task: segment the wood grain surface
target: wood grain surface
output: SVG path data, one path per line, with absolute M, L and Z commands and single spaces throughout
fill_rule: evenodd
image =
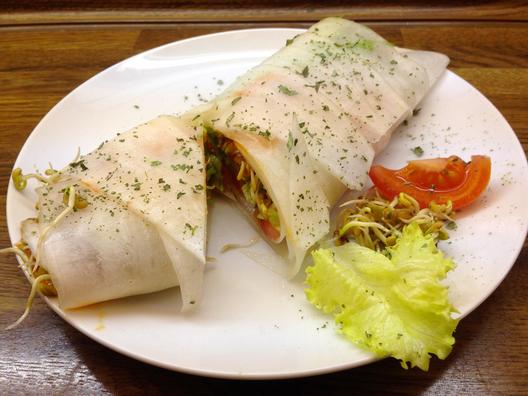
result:
M 84 336 L 63 321 L 38 298 L 25 324 L 12 331 L 0 333 L 0 394 L 204 394 L 239 394 L 266 395 L 284 391 L 293 394 L 422 394 L 433 395 L 528 394 L 528 246 L 526 242 L 515 265 L 501 285 L 486 302 L 460 323 L 456 333 L 457 345 L 446 361 L 433 360 L 429 372 L 402 369 L 396 361 L 386 360 L 352 370 L 311 378 L 277 381 L 232 381 L 202 378 L 168 371 L 144 364 L 115 353 Z M 12 1 L 0 5 L 0 246 L 9 246 L 5 214 L 6 191 L 11 168 L 22 145 L 40 119 L 65 95 L 78 85 L 110 65 L 139 52 L 169 42 L 192 36 L 226 30 L 268 26 L 307 26 L 322 14 L 292 16 L 295 10 L 287 10 L 288 2 L 269 2 L 289 14 L 252 16 L 242 2 L 208 2 L 225 7 L 235 4 L 231 20 L 203 9 L 192 1 L 186 3 L 186 10 L 195 14 L 194 20 L 141 19 L 143 7 L 132 7 L 134 2 L 114 2 L 115 7 L 105 7 L 101 1 L 97 10 L 83 8 L 81 2 Z M 467 80 L 487 96 L 509 121 L 527 153 L 528 144 L 528 28 L 526 7 L 518 2 L 508 2 L 501 8 L 494 2 L 484 2 L 474 9 L 465 1 L 456 13 L 456 5 L 448 2 L 447 8 L 436 7 L 421 18 L 414 7 L 407 15 L 400 6 L 399 13 L 390 13 L 395 4 L 380 8 L 380 15 L 368 24 L 392 42 L 406 47 L 444 52 L 452 59 L 450 68 Z M 21 313 L 29 290 L 28 284 L 13 257 L 0 256 L 0 327 L 10 323 Z M 309 11 L 312 6 L 309 2 L 292 2 L 292 7 Z M 158 1 L 146 11 L 153 12 L 167 7 L 168 2 Z M 372 17 L 372 10 L 363 9 L 360 4 L 347 9 L 350 14 L 357 7 Z M 345 2 L 329 2 L 330 6 L 347 7 Z M 42 11 L 41 20 L 35 10 Z
M 376 0 L 367 1 L 363 0 L 354 1 L 334 0 L 319 1 L 311 0 L 271 0 L 258 2 L 241 0 L 191 0 L 185 1 L 163 0 L 148 1 L 142 0 L 117 0 L 105 1 L 97 0 L 88 2 L 81 0 L 4 0 L 0 5 L 4 12 L 0 17 L 0 25 L 54 24 L 89 23 L 95 20 L 99 22 L 193 22 L 220 21 L 229 22 L 308 21 L 312 22 L 328 16 L 339 16 L 362 21 L 396 20 L 400 21 L 421 20 L 440 21 L 466 20 L 507 21 L 525 21 L 528 17 L 528 9 L 525 1 L 514 0 L 500 1 L 458 1 L 450 0 L 434 3 L 427 1 L 409 1 L 405 2 Z

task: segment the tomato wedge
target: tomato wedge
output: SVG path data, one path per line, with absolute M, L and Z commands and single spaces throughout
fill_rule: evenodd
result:
M 260 226 L 265 235 L 272 241 L 276 241 L 280 238 L 280 233 L 269 221 L 265 220 L 257 219 L 258 223 Z
M 456 156 L 423 160 L 410 161 L 406 167 L 397 170 L 393 170 L 377 165 L 372 166 L 369 175 L 380 195 L 386 199 L 392 199 L 401 192 L 405 193 L 415 198 L 422 208 L 428 207 L 431 202 L 442 204 L 451 201 L 455 210 L 468 206 L 476 200 L 488 185 L 491 173 L 491 161 L 489 157 L 480 155 L 471 156 L 471 162 L 467 163 Z
M 448 158 L 439 158 L 424 160 L 419 160 L 409 161 L 408 165 L 400 170 L 396 171 L 396 175 L 412 183 L 416 186 L 427 189 L 434 189 L 441 188 L 443 190 L 456 187 L 463 183 L 466 176 L 465 171 L 467 164 L 460 158 L 456 156 L 452 156 Z

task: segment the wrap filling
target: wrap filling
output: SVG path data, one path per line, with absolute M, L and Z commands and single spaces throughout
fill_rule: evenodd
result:
M 210 127 L 205 127 L 204 136 L 204 143 L 206 162 L 206 176 L 208 191 L 217 190 L 240 204 L 246 212 L 258 225 L 267 238 L 274 242 L 280 242 L 281 236 L 280 221 L 277 209 L 256 173 L 244 158 L 235 142 Z

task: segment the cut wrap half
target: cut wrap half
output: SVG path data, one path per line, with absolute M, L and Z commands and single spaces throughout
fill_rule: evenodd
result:
M 328 18 L 314 25 L 306 32 L 288 41 L 285 47 L 238 79 L 208 105 L 198 118 L 205 130 L 208 168 L 208 184 L 234 197 L 251 216 L 270 241 L 277 243 L 286 240 L 290 256 L 289 265 L 283 272 L 290 277 L 297 273 L 307 251 L 329 231 L 329 211 L 346 189 L 359 190 L 367 184 L 367 174 L 375 154 L 384 148 L 396 127 L 409 116 L 447 66 L 448 58 L 441 54 L 397 48 L 366 27 L 341 18 Z
M 111 299 L 152 292 L 180 285 L 183 304 L 182 309 L 187 310 L 197 305 L 200 300 L 205 259 L 206 215 L 205 171 L 201 138 L 185 120 L 169 116 L 162 116 L 137 127 L 102 144 L 94 151 L 80 158 L 49 178 L 49 182 L 38 188 L 38 218 L 25 220 L 22 225 L 22 237 L 34 257 L 33 267 L 38 273 L 47 272 L 58 295 L 59 305 L 63 308 L 74 308 Z

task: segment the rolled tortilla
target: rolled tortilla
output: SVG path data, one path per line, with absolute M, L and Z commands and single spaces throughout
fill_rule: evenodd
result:
M 162 116 L 103 143 L 99 148 L 67 166 L 55 181 L 39 188 L 38 218 L 27 220 L 22 224 L 22 237 L 35 254 L 40 253 L 40 263 L 49 273 L 58 294 L 59 303 L 62 308 L 74 308 L 106 300 L 156 291 L 179 285 L 183 301 L 182 310 L 189 310 L 200 302 L 205 259 L 206 217 L 206 194 L 203 149 L 201 138 L 185 119 L 168 116 Z M 62 221 L 55 224 L 54 220 L 66 208 L 64 194 L 73 185 L 77 196 L 88 204 L 68 214 Z
M 50 275 L 63 308 L 73 308 L 111 299 L 151 292 L 180 285 L 184 310 L 195 307 L 200 300 L 205 259 L 206 217 L 206 183 L 204 151 L 200 126 L 212 128 L 234 142 L 237 148 L 260 180 L 277 209 L 281 228 L 280 240 L 286 239 L 290 263 L 281 271 L 289 278 L 297 273 L 308 250 L 329 232 L 329 211 L 346 189 L 361 190 L 367 183 L 367 174 L 375 154 L 385 146 L 394 130 L 414 109 L 445 69 L 449 59 L 441 54 L 396 48 L 366 27 L 340 18 L 327 18 L 292 40 L 287 46 L 241 77 L 216 99 L 180 118 L 163 116 L 122 134 L 65 168 L 54 182 L 39 189 L 39 218 L 26 220 L 22 226 L 23 237 Z M 88 205 L 70 213 L 59 222 L 54 221 L 65 208 L 64 195 L 71 186 Z
M 290 265 L 284 272 L 289 278 L 297 273 L 307 251 L 328 232 L 329 210 L 337 201 L 346 188 L 359 191 L 366 186 L 368 172 L 375 154 L 384 148 L 396 127 L 409 116 L 447 66 L 448 58 L 441 54 L 397 48 L 366 27 L 341 18 L 328 18 L 312 26 L 307 32 L 297 36 L 278 52 L 239 78 L 209 105 L 209 110 L 202 113 L 202 122 L 208 127 L 235 141 L 239 150 L 258 176 L 279 212 L 281 231 L 289 247 Z M 300 172 L 299 167 L 310 169 L 310 174 Z

